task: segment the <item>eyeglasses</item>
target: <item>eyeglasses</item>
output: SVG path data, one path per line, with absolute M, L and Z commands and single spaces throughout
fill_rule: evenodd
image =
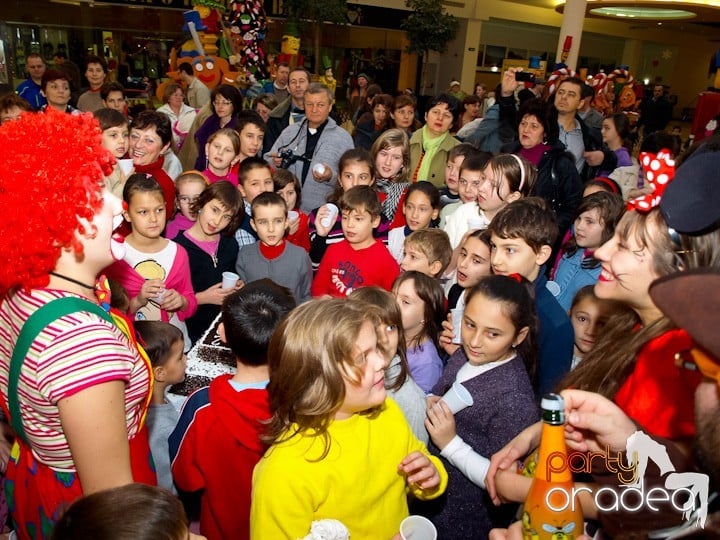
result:
M 215 99 L 213 103 L 216 106 L 229 106 L 233 104 L 232 101 Z
M 703 376 L 716 382 L 717 385 L 720 386 L 720 365 L 708 354 L 698 347 L 676 353 L 675 358 L 675 363 L 677 367 L 693 371 L 699 371 Z

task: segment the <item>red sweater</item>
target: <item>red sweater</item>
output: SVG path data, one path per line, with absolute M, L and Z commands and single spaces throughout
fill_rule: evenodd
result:
M 293 234 L 288 233 L 286 237 L 287 241 L 304 249 L 309 253 L 311 245 L 310 244 L 309 221 L 309 216 L 303 212 L 299 212 L 299 226 L 297 231 Z
M 176 193 L 175 189 L 175 185 L 173 181 L 168 175 L 163 168 L 164 160 L 164 156 L 160 156 L 159 159 L 151 164 L 142 166 L 135 165 L 135 173 L 150 174 L 157 180 L 162 189 L 166 207 L 166 216 L 168 221 L 173 214 Z
M 169 439 L 169 443 L 173 477 L 179 489 L 189 492 L 202 490 L 200 525 L 201 533 L 210 540 L 248 540 L 250 531 L 249 522 L 253 470 L 266 448 L 259 439 L 262 422 L 271 416 L 266 389 L 246 389 L 238 392 L 230 384 L 231 375 L 221 375 L 214 379 L 209 387 L 198 390 L 189 397 L 184 405 L 177 425 Z
M 674 440 L 692 438 L 695 433 L 694 410 L 694 392 L 703 377 L 700 373 L 677 367 L 674 361 L 675 353 L 692 348 L 692 340 L 684 330 L 676 329 L 667 332 L 651 340 L 643 346 L 639 352 L 632 372 L 622 385 L 615 396 L 614 401 L 619 406 L 650 435 Z
M 389 291 L 394 281 L 400 272 L 399 266 L 386 247 L 382 242 L 376 240 L 370 247 L 356 251 L 346 239 L 334 244 L 330 245 L 322 259 L 311 287 L 311 293 L 313 297 L 328 295 L 336 297 L 345 297 L 355 289 L 368 286 L 379 286 Z

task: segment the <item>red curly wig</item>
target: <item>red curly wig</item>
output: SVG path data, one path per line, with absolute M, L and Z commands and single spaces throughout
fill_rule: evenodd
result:
M 79 219 L 91 221 L 102 205 L 103 176 L 110 173 L 115 160 L 110 153 L 101 146 L 101 132 L 98 122 L 91 114 L 71 115 L 49 109 L 46 113 L 24 114 L 18 120 L 1 124 L 0 130 L 0 207 L 5 209 L 3 224 L 5 234 L 0 235 L 0 253 L 3 259 L 0 269 L 0 296 L 19 287 L 27 289 L 46 286 L 49 280 L 49 272 L 53 270 L 63 249 L 69 248 L 79 254 L 84 249 L 75 232 L 86 233 Z

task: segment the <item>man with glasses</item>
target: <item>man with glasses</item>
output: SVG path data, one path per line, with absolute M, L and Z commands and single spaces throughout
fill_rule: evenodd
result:
M 302 199 L 301 210 L 307 213 L 323 205 L 334 189 L 337 182 L 337 168 L 339 160 L 344 152 L 354 147 L 352 137 L 330 117 L 333 101 L 333 97 L 329 87 L 319 83 L 311 83 L 304 94 L 305 118 L 285 128 L 264 157 L 273 167 L 283 167 L 295 174 L 302 184 Z
M 288 126 L 302 121 L 305 115 L 304 99 L 305 93 L 310 83 L 310 73 L 303 67 L 297 67 L 289 72 L 288 83 L 289 97 L 280 103 L 270 112 L 264 139 L 263 152 L 268 152 L 282 132 Z

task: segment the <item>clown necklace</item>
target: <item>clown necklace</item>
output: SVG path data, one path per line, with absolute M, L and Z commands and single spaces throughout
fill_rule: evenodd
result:
M 52 270 L 49 274 L 56 277 L 67 281 L 77 285 L 86 289 L 93 290 L 95 289 L 95 285 L 88 285 L 80 281 L 75 279 L 58 273 L 53 271 Z

